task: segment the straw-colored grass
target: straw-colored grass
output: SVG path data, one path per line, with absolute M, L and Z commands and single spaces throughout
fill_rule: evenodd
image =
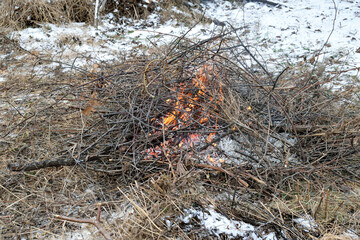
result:
M 0 3 L 0 26 L 6 28 L 14 29 L 16 30 L 32 26 L 36 27 L 43 23 L 48 23 L 61 24 L 71 22 L 93 22 L 94 8 L 91 0 L 59 0 L 55 1 L 37 0 L 30 1 L 14 0 L 5 0 Z
M 95 1 L 91 0 L 58 0 L 54 1 L 40 0 L 25 1 L 21 0 L 5 0 L 0 2 L 0 27 L 6 29 L 17 30 L 29 27 L 38 27 L 44 23 L 62 24 L 72 22 L 85 22 L 90 24 L 94 24 Z M 187 25 L 191 25 L 195 22 L 207 22 L 211 21 L 203 17 L 202 11 L 198 0 L 184 1 L 165 1 L 147 3 L 142 0 L 126 1 L 107 0 L 105 5 L 101 10 L 100 15 L 111 13 L 115 20 L 122 22 L 123 18 L 144 19 L 150 14 L 155 11 L 156 8 L 160 7 L 160 21 L 165 22 L 171 19 L 176 19 L 180 22 L 184 22 Z M 184 12 L 183 14 L 178 11 L 174 11 L 174 7 Z

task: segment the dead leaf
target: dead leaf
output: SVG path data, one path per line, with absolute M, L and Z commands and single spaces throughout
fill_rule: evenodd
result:
M 95 92 L 93 92 L 91 96 L 92 99 L 89 101 L 88 102 L 86 108 L 82 110 L 82 114 L 85 116 L 87 116 L 91 113 L 97 110 L 94 108 L 100 104 L 97 98 L 97 93 Z
M 314 64 L 316 58 L 314 57 L 316 56 L 314 56 L 310 58 L 309 61 L 311 64 Z
M 85 116 L 88 116 L 91 112 L 95 111 L 95 108 L 92 106 L 88 105 L 85 109 L 82 110 L 82 114 Z
M 30 54 L 36 55 L 34 56 L 39 56 L 39 51 L 34 50 L 30 52 L 32 53 Z

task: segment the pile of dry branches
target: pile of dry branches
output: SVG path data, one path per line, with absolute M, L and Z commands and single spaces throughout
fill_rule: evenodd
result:
M 230 36 L 236 36 L 236 28 L 209 39 L 194 43 L 184 36 L 176 40 L 158 55 L 152 58 L 128 60 L 117 66 L 96 65 L 92 72 L 82 75 L 82 83 L 69 83 L 43 96 L 53 99 L 52 103 L 33 114 L 24 115 L 21 120 L 15 120 L 7 126 L 1 137 L 6 138 L 14 134 L 23 136 L 28 144 L 7 152 L 14 157 L 8 168 L 14 171 L 31 171 L 43 168 L 76 165 L 86 170 L 120 176 L 123 182 L 130 183 L 136 180 L 144 183 L 166 173 L 175 184 L 191 172 L 202 170 L 215 175 L 203 175 L 204 184 L 234 194 L 233 201 L 238 194 L 242 202 L 237 213 L 255 224 L 271 221 L 271 227 L 290 237 L 306 238 L 319 232 L 310 233 L 291 227 L 291 216 L 275 208 L 261 209 L 253 203 L 254 199 L 266 200 L 282 193 L 289 182 L 326 178 L 329 173 L 348 178 L 359 181 L 359 138 L 360 130 L 359 107 L 352 99 L 355 89 L 340 93 L 334 93 L 322 87 L 338 75 L 328 75 L 314 66 L 289 66 L 276 73 L 270 73 L 266 67 L 240 39 L 230 40 Z M 215 165 L 204 160 L 203 152 L 210 149 L 230 160 L 236 158 L 243 164 L 236 164 L 232 161 L 225 161 Z M 211 138 L 184 148 L 179 147 L 180 142 L 192 134 L 199 134 L 206 139 L 211 134 Z M 237 143 L 237 155 L 231 155 L 217 145 L 226 138 Z M 194 80 L 206 76 L 206 83 L 194 84 Z M 174 120 L 167 127 L 163 120 L 171 115 Z M 15 119 L 18 112 L 8 112 L 9 119 Z M 252 193 L 245 200 L 241 195 L 245 191 Z M 50 133 L 52 140 L 44 141 Z M 21 134 L 26 130 L 28 138 Z

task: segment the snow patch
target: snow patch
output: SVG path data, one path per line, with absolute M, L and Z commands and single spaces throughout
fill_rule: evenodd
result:
M 315 222 L 313 218 L 309 216 L 306 218 L 298 218 L 293 220 L 300 225 L 306 230 L 314 231 L 318 226 Z
M 231 219 L 215 211 L 214 206 L 209 206 L 208 209 L 201 210 L 191 209 L 185 209 L 184 211 L 185 215 L 180 218 L 184 224 L 189 224 L 190 229 L 192 226 L 192 221 L 195 217 L 198 222 L 196 223 L 203 227 L 202 228 L 207 230 L 210 234 L 215 236 L 219 238 L 223 235 L 227 235 L 227 239 L 237 239 L 240 237 L 250 237 L 255 240 L 276 240 L 277 238 L 274 232 L 268 233 L 263 232 L 258 234 L 258 229 L 254 226 L 250 224 L 244 222 Z

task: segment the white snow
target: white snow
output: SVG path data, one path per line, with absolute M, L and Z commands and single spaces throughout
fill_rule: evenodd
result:
M 263 232 L 259 233 L 258 229 L 252 225 L 241 221 L 230 219 L 216 211 L 213 206 L 209 206 L 208 208 L 203 210 L 189 209 L 184 209 L 184 215 L 181 219 L 182 222 L 186 224 L 191 224 L 191 219 L 195 218 L 200 221 L 197 223 L 202 226 L 202 228 L 208 230 L 209 234 L 214 235 L 219 238 L 221 234 L 225 234 L 227 237 L 227 239 L 237 239 L 240 237 L 252 237 L 249 239 L 260 240 L 275 240 L 277 239 L 274 233 L 269 233 L 267 234 Z
M 340 236 L 344 237 L 344 239 L 355 240 L 356 240 L 360 239 L 360 236 L 356 234 L 352 231 L 349 230 L 345 232 Z
M 300 218 L 294 219 L 295 222 L 302 226 L 305 230 L 309 230 L 313 231 L 318 227 L 313 218 L 309 216 L 305 217 L 307 218 Z
M 98 237 L 94 234 L 98 233 L 98 231 L 95 226 L 94 226 L 87 224 L 76 224 L 80 227 L 79 229 L 74 231 L 69 231 L 71 230 L 67 229 L 64 231 L 64 234 L 60 235 L 53 236 L 52 238 L 49 238 L 49 240 L 85 240 L 92 239 L 94 240 L 99 239 L 99 240 L 104 238 L 102 237 Z

